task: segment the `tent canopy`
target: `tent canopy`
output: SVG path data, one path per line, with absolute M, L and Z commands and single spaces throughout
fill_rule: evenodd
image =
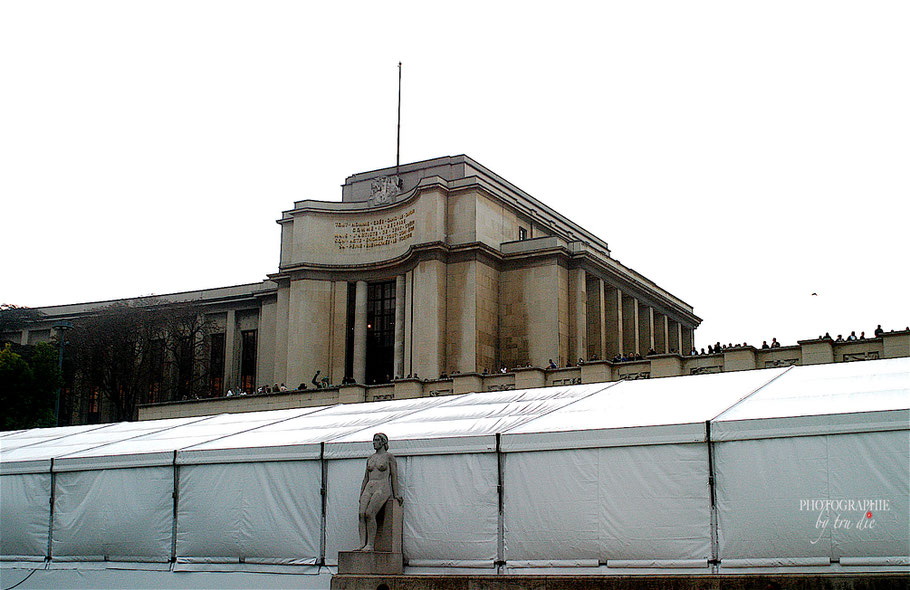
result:
M 4 474 L 48 471 L 53 458 L 55 470 L 64 470 L 168 464 L 176 457 L 178 463 L 220 462 L 316 458 L 322 453 L 331 458 L 362 457 L 372 452 L 370 441 L 377 430 L 388 434 L 397 455 L 495 451 L 495 435 L 502 435 L 501 451 L 516 451 L 705 441 L 705 422 L 711 421 L 713 440 L 770 436 L 808 435 L 828 432 L 906 428 L 910 411 L 910 358 L 896 359 L 655 379 L 364 403 L 187 418 L 25 430 L 0 434 L 0 469 Z

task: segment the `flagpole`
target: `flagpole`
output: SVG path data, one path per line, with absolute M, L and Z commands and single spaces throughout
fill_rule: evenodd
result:
M 398 67 L 399 71 L 398 88 L 398 109 L 397 130 L 396 153 L 396 175 L 399 171 L 400 161 L 400 146 L 401 100 L 401 87 L 402 65 L 400 61 Z

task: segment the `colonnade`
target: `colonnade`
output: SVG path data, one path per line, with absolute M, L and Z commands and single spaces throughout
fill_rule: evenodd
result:
M 693 345 L 693 329 L 671 318 L 647 302 L 597 277 L 585 273 L 585 289 L 586 297 L 585 324 L 586 348 L 576 346 L 572 360 L 579 356 L 588 360 L 595 358 L 608 360 L 622 354 L 646 354 L 652 350 L 659 354 L 675 352 L 686 354 Z

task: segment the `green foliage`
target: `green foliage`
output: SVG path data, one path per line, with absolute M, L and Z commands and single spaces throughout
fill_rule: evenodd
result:
M 18 346 L 19 353 L 15 352 L 11 344 L 7 343 L 0 352 L 0 406 L 3 410 L 0 428 L 7 430 L 51 426 L 55 425 L 55 407 L 57 390 L 61 383 L 61 377 L 57 363 L 57 350 L 52 344 L 43 343 L 33 346 Z

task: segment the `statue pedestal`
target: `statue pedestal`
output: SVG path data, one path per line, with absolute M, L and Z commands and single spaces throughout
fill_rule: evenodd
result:
M 340 551 L 338 555 L 338 574 L 393 575 L 401 575 L 403 571 L 403 558 L 401 553 L 396 553 L 376 551 Z
M 338 574 L 360 574 L 399 575 L 403 573 L 402 538 L 402 521 L 403 509 L 394 498 L 390 498 L 377 515 L 377 532 L 373 551 L 340 551 L 338 555 Z

